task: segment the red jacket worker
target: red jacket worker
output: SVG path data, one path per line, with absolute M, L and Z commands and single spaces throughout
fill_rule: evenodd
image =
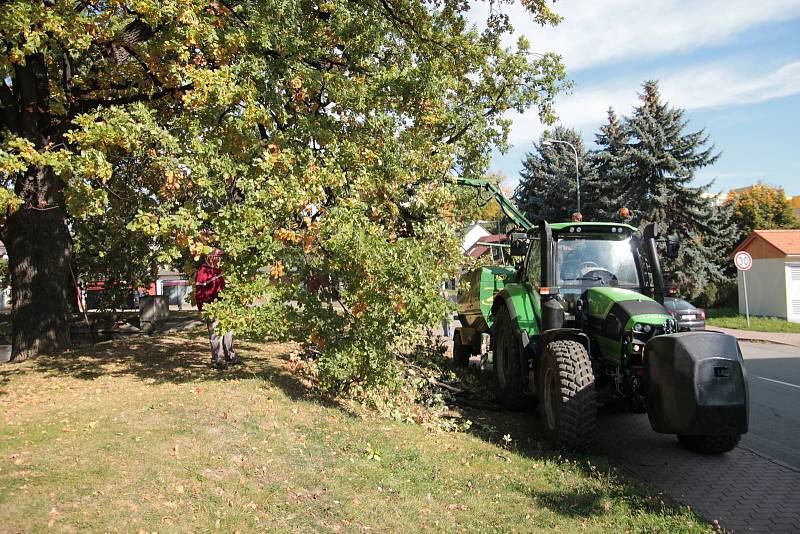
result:
M 217 300 L 219 293 L 225 288 L 225 280 L 219 265 L 224 252 L 220 249 L 216 248 L 206 256 L 205 263 L 201 266 L 196 275 L 195 286 L 195 302 L 201 312 L 204 304 Z M 210 339 L 212 355 L 212 365 L 218 368 L 225 368 L 228 364 L 237 362 L 233 345 L 233 331 L 228 331 L 221 337 L 216 334 L 215 330 L 218 324 L 217 320 L 209 317 L 206 321 Z

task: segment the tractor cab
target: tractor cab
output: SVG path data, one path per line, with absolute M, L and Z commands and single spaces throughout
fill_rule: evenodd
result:
M 604 223 L 562 223 L 551 225 L 552 243 L 547 247 L 553 258 L 552 280 L 558 289 L 557 297 L 564 309 L 564 326 L 573 327 L 577 325 L 588 303 L 588 293 L 591 288 L 602 287 L 620 288 L 641 294 L 650 293 L 649 280 L 645 278 L 639 239 L 635 238 L 636 229 L 628 225 Z M 533 265 L 530 261 L 526 267 Z

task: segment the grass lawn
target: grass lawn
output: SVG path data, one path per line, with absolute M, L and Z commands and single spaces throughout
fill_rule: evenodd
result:
M 706 323 L 709 326 L 766 332 L 775 332 L 800 333 L 800 323 L 795 323 L 789 322 L 783 319 L 771 317 L 755 317 L 751 315 L 750 320 L 750 327 L 748 328 L 746 316 L 740 315 L 736 309 L 730 308 L 719 308 L 715 309 L 706 309 L 707 316 Z
M 433 433 L 420 426 L 353 413 L 313 397 L 289 370 L 291 345 L 239 343 L 245 365 L 221 373 L 207 367 L 207 341 L 199 329 L 191 334 L 108 342 L 25 363 L 0 365 L 0 532 L 252 532 L 372 531 L 391 532 L 439 531 L 564 532 L 708 532 L 712 529 L 686 508 L 670 505 L 646 487 L 624 478 L 596 457 L 563 458 L 541 446 L 532 429 L 536 421 L 531 415 L 476 411 L 469 416 L 475 422 L 473 433 Z M 511 434 L 509 446 L 501 437 Z

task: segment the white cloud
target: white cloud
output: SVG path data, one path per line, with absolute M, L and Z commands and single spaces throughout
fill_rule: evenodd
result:
M 744 31 L 762 24 L 800 17 L 800 3 L 796 0 L 663 0 L 653 1 L 631 0 L 572 0 L 555 3 L 554 9 L 565 18 L 556 28 L 541 28 L 532 21 L 530 15 L 518 4 L 504 5 L 500 8 L 509 15 L 518 33 L 528 36 L 535 51 L 552 51 L 562 54 L 570 72 L 600 65 L 635 58 L 648 58 L 679 52 L 685 52 L 706 46 L 725 43 Z M 478 20 L 487 9 L 485 5 L 476 5 L 473 20 Z
M 753 73 L 730 61 L 697 65 L 681 71 L 663 71 L 650 77 L 658 79 L 662 97 L 672 105 L 689 110 L 750 104 L 800 93 L 800 60 L 780 66 L 771 72 Z M 587 140 L 605 120 L 608 107 L 612 106 L 619 115 L 628 114 L 637 101 L 643 79 L 630 78 L 587 87 L 577 86 L 572 94 L 558 96 L 556 103 L 556 109 L 561 123 L 582 130 Z M 510 115 L 514 122 L 510 138 L 513 144 L 528 144 L 545 130 L 534 110 L 522 114 Z

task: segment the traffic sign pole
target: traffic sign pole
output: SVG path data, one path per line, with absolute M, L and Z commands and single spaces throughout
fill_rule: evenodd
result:
M 752 257 L 747 251 L 739 251 L 734 257 L 734 262 L 737 269 L 741 271 L 742 275 L 746 311 L 747 327 L 750 328 L 749 306 L 747 294 L 746 279 L 746 271 L 752 267 Z
M 747 293 L 746 278 L 746 270 L 742 270 L 743 283 L 744 289 L 745 304 L 746 308 L 746 314 L 748 330 L 750 328 L 750 324 L 749 309 Z

